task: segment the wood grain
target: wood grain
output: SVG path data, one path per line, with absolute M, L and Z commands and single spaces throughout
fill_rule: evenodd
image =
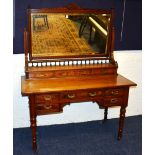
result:
M 37 93 L 45 93 L 62 91 L 71 90 L 80 90 L 87 89 L 106 88 L 114 87 L 129 86 L 135 86 L 137 85 L 133 82 L 118 74 L 119 75 L 109 75 L 101 76 L 85 77 L 81 77 L 75 78 L 77 77 L 69 78 L 64 78 L 46 79 L 26 79 L 23 75 L 21 78 L 21 91 L 23 95 L 27 95 Z

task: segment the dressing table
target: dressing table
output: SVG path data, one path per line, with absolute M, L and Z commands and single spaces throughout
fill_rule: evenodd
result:
M 106 10 L 84 9 L 72 4 L 66 7 L 60 8 L 32 9 L 28 9 L 28 29 L 24 30 L 25 67 L 25 76 L 21 76 L 21 92 L 23 96 L 28 96 L 29 100 L 30 121 L 32 132 L 32 147 L 35 152 L 37 149 L 37 141 L 36 132 L 37 128 L 36 117 L 40 115 L 52 114 L 56 113 L 63 112 L 63 107 L 68 104 L 78 103 L 88 101 L 96 102 L 99 106 L 99 108 L 105 108 L 104 117 L 104 121 L 107 120 L 108 107 L 120 106 L 120 113 L 118 133 L 118 140 L 120 140 L 122 136 L 125 114 L 128 103 L 129 87 L 137 85 L 135 83 L 120 75 L 117 72 L 118 65 L 113 56 L 114 40 L 113 15 L 113 10 Z

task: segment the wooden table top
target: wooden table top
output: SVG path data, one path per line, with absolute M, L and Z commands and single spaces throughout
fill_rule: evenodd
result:
M 31 94 L 44 93 L 56 92 L 65 91 L 77 90 L 92 89 L 117 87 L 130 86 L 136 86 L 136 83 L 133 82 L 122 76 L 118 74 L 119 75 L 111 75 L 84 77 L 79 77 L 57 78 L 39 79 L 25 79 L 25 76 L 22 76 L 21 79 L 21 91 L 22 95 L 27 95 Z

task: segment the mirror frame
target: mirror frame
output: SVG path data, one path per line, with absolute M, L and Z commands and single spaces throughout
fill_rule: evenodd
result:
M 112 36 L 113 22 L 114 10 L 112 9 L 108 10 L 94 9 L 81 8 L 73 4 L 73 5 L 71 4 L 66 7 L 54 8 L 49 8 L 33 9 L 29 9 L 27 10 L 28 16 L 28 46 L 29 60 L 34 61 L 32 60 L 53 59 L 76 59 L 74 58 L 79 59 L 89 58 L 93 59 L 105 57 L 110 57 L 111 53 L 113 52 L 112 49 Z M 74 55 L 56 56 L 41 56 L 43 57 L 32 56 L 32 47 L 31 28 L 31 14 L 34 13 L 64 13 L 68 14 L 72 13 L 87 14 L 108 14 L 112 17 L 111 18 L 109 25 L 109 32 L 107 43 L 107 52 L 104 54 L 97 54 L 89 55 L 91 54 L 79 55 Z

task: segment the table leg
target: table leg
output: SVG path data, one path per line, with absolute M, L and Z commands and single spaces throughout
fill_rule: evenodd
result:
M 37 129 L 36 124 L 36 115 L 35 106 L 35 102 L 34 95 L 30 95 L 29 97 L 29 101 L 30 115 L 30 119 L 32 134 L 32 147 L 33 151 L 36 151 L 37 150 L 36 137 L 36 127 Z
M 108 111 L 108 107 L 105 107 L 104 116 L 104 120 L 107 120 Z
M 104 118 L 103 123 L 107 121 L 108 109 L 108 107 L 105 107 L 104 110 Z
M 120 140 L 122 137 L 123 129 L 125 116 L 126 110 L 126 106 L 121 106 L 120 113 L 119 126 L 118 135 L 117 139 Z

